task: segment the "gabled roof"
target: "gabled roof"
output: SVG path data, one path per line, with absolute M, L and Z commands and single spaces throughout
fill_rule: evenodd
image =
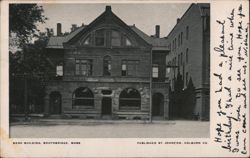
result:
M 85 32 L 90 25 L 94 25 L 97 21 L 103 17 L 104 17 L 106 12 L 109 13 L 113 14 L 115 18 L 116 18 L 124 25 L 130 30 L 134 32 L 139 37 L 149 45 L 153 46 L 154 49 L 154 46 L 156 50 L 156 48 L 167 49 L 164 47 L 168 46 L 165 44 L 167 44 L 166 39 L 162 38 L 157 38 L 148 36 L 148 35 L 136 27 L 135 25 L 129 26 L 122 21 L 121 19 L 111 12 L 111 7 L 107 12 L 107 8 L 106 6 L 106 11 L 98 17 L 92 22 L 87 26 L 82 26 L 77 29 L 69 34 L 70 35 L 63 36 L 59 36 L 51 37 L 47 45 L 47 48 L 50 48 L 63 49 L 63 43 L 69 42 L 77 38 L 78 35 L 79 37 L 81 33 Z

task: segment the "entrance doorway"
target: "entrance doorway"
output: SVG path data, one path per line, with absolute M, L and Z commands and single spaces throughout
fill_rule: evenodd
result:
M 109 97 L 104 97 L 102 100 L 102 115 L 111 115 L 112 113 L 112 99 Z
M 61 95 L 60 93 L 55 91 L 56 92 L 51 92 L 50 97 L 50 114 L 61 114 Z
M 164 96 L 160 93 L 155 93 L 154 95 L 153 93 L 152 102 L 152 116 L 164 116 Z

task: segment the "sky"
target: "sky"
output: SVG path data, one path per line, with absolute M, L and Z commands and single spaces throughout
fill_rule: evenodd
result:
M 40 4 L 43 6 L 45 15 L 48 19 L 45 24 L 39 24 L 37 28 L 41 31 L 44 31 L 46 27 L 49 28 L 53 28 L 56 34 L 56 24 L 61 22 L 62 26 L 62 32 L 70 32 L 71 24 L 77 24 L 79 27 L 83 22 L 86 26 L 105 11 L 105 6 L 109 4 L 112 8 L 112 11 L 121 19 L 128 25 L 135 25 L 144 32 L 149 35 L 155 35 L 155 25 L 160 25 L 160 36 L 163 37 L 167 36 L 176 23 L 178 17 L 179 18 L 183 15 L 190 5 L 190 3 L 180 3 L 176 4 L 170 3 L 152 4 L 137 4 L 133 3 L 129 4 L 121 4 L 100 3 L 96 4 Z

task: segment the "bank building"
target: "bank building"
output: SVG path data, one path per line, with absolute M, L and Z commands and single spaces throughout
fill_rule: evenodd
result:
M 177 79 L 177 74 L 180 74 L 185 81 L 183 89 L 187 88 L 187 82 L 192 81 L 195 88 L 196 100 L 195 105 L 188 114 L 182 109 L 183 115 L 190 115 L 190 120 L 198 115 L 200 120 L 210 113 L 202 108 L 209 106 L 209 99 L 204 99 L 205 95 L 209 89 L 208 85 L 201 87 L 197 86 L 196 82 L 202 82 L 205 77 L 209 82 L 209 75 L 202 77 L 204 73 L 195 74 L 196 69 L 192 69 L 192 58 L 196 58 L 191 54 L 195 45 L 189 44 L 183 38 L 186 30 L 185 23 L 189 23 L 189 41 L 196 42 L 191 40 L 195 23 L 204 27 L 204 22 L 202 23 L 203 13 L 208 18 L 207 10 L 202 9 L 203 5 L 192 4 L 185 14 L 178 21 L 172 32 L 164 38 L 160 38 L 160 25 L 155 25 L 155 34 L 150 36 L 146 34 L 135 25 L 128 25 L 112 12 L 111 6 L 106 6 L 105 11 L 93 21 L 89 24 L 80 26 L 73 25 L 70 33 L 64 36 L 61 31 L 63 24 L 57 23 L 57 36 L 50 37 L 48 44 L 46 48 L 46 53 L 53 67 L 54 77 L 46 82 L 45 111 L 45 116 L 52 117 L 94 119 L 115 119 L 146 120 L 155 119 L 166 120 L 177 117 L 183 116 L 175 114 L 178 109 L 172 107 L 176 106 L 171 101 L 172 94 L 174 90 L 174 84 Z M 181 35 L 183 46 L 182 51 L 188 49 L 190 55 L 185 71 L 182 64 L 177 64 L 174 60 L 180 53 L 174 53 L 172 42 L 177 37 Z M 206 59 L 209 54 L 209 47 L 201 48 L 194 53 Z M 208 63 L 202 67 L 204 61 L 194 64 L 199 67 L 204 71 L 208 71 L 209 67 Z M 188 14 L 196 14 L 197 18 L 195 21 L 190 20 Z M 209 36 L 209 32 L 201 36 Z M 210 43 L 196 43 L 202 45 Z M 177 34 L 180 30 L 184 33 Z M 183 74 L 188 74 L 188 76 L 183 77 Z M 197 81 L 200 76 L 202 81 Z M 187 49 L 185 45 L 190 45 Z M 202 101 L 198 101 L 200 97 Z

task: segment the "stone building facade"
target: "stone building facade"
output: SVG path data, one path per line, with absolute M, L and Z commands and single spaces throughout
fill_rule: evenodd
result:
M 166 57 L 166 63 L 167 67 L 166 72 L 166 78 L 169 82 L 172 90 L 176 89 L 174 87 L 178 73 L 181 75 L 183 82 L 183 89 L 185 90 L 188 86 L 189 82 L 191 82 L 195 88 L 196 103 L 194 108 L 192 110 L 194 115 L 196 115 L 199 119 L 204 120 L 209 119 L 209 93 L 210 81 L 209 77 L 210 67 L 210 9 L 209 4 L 192 4 L 180 19 L 177 19 L 177 23 L 172 30 L 166 37 L 167 42 L 167 46 L 170 51 Z
M 110 6 L 106 6 L 106 10 L 92 22 L 88 25 L 78 27 L 74 26 L 71 33 L 67 35 L 62 35 L 61 30 L 61 24 L 57 24 L 57 36 L 50 38 L 47 47 L 47 54 L 51 63 L 54 67 L 53 72 L 55 77 L 46 83 L 45 110 L 45 114 L 49 116 L 53 116 L 77 118 L 115 119 L 135 119 L 148 120 L 152 118 L 168 119 L 168 91 L 169 83 L 165 81 L 165 60 L 164 60 L 168 51 L 166 43 L 166 39 L 159 37 L 159 26 L 156 26 L 156 33 L 154 37 L 150 37 L 137 28 L 135 25 L 129 26 L 113 13 Z M 158 67 L 152 68 L 154 64 Z

